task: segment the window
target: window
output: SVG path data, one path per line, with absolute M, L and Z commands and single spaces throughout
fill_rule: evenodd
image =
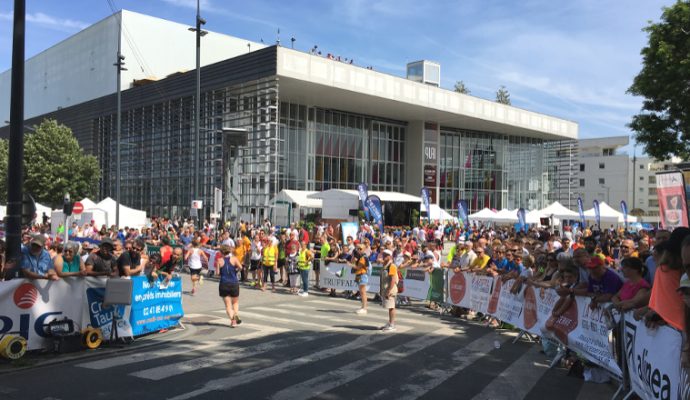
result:
M 599 178 L 599 180 L 598 180 L 600 185 L 604 185 L 605 183 L 605 178 Z
M 599 163 L 599 169 L 605 169 L 605 163 Z
M 651 207 L 658 207 L 658 200 L 656 199 L 650 199 L 648 204 L 650 208 Z
M 644 181 L 644 177 L 642 176 L 640 176 L 639 179 L 640 181 Z
M 652 175 L 648 177 L 648 183 L 652 184 L 656 184 L 656 177 Z
M 639 167 L 639 169 L 643 170 L 644 169 L 644 165 L 642 163 Z
M 579 181 L 579 185 L 580 187 L 584 187 L 585 185 L 585 179 L 580 179 Z
M 585 171 L 585 164 L 580 164 L 580 171 L 583 172 Z
M 605 156 L 613 156 L 615 154 L 614 149 L 610 148 L 606 148 L 602 150 L 602 155 Z
M 651 195 L 657 195 L 657 191 L 656 187 L 650 187 L 648 190 L 648 194 Z

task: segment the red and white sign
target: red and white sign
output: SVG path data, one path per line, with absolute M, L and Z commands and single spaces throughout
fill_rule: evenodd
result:
M 82 203 L 77 201 L 77 202 L 74 203 L 72 211 L 73 214 L 80 214 L 84 211 L 84 207 Z
M 670 230 L 680 226 L 688 227 L 688 213 L 685 196 L 685 185 L 682 172 L 671 172 L 669 173 L 661 173 L 656 175 L 657 185 L 657 192 L 661 223 L 664 228 Z
M 201 200 L 194 200 L 193 199 L 191 208 L 194 209 L 199 209 L 203 208 L 203 201 Z

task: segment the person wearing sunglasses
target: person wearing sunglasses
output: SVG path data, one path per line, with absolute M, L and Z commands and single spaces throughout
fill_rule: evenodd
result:
M 117 261 L 117 266 L 120 277 L 136 276 L 141 274 L 148 260 L 146 256 L 141 254 L 145 251 L 145 242 L 139 238 L 131 242 L 131 246 L 129 250 L 125 250 L 120 256 Z
M 63 254 L 58 254 L 53 260 L 56 273 L 61 278 L 73 276 L 77 276 L 82 277 L 87 275 L 87 272 L 84 263 L 78 253 L 79 251 L 79 245 L 75 242 L 69 242 L 64 246 Z

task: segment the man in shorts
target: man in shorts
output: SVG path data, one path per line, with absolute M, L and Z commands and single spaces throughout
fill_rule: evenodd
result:
M 380 294 L 382 301 L 382 307 L 388 310 L 389 314 L 389 322 L 380 329 L 385 332 L 391 332 L 396 330 L 395 325 L 395 308 L 397 291 L 398 277 L 397 267 L 393 263 L 393 252 L 389 249 L 383 250 L 383 256 L 384 264 L 380 274 Z

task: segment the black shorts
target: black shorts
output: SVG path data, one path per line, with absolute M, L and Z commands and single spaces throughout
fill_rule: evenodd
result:
M 238 283 L 223 283 L 219 284 L 219 296 L 222 297 L 239 297 L 239 292 L 240 288 Z
M 259 267 L 260 261 L 261 260 L 250 260 L 250 271 L 257 271 Z
M 278 259 L 278 267 L 279 269 L 285 267 L 286 265 L 286 259 Z
M 203 268 L 197 269 L 191 269 L 190 267 L 190 275 L 200 275 Z
M 315 272 L 319 272 L 320 270 L 320 266 L 321 264 L 320 259 L 315 259 L 313 263 L 312 262 L 312 267 Z

